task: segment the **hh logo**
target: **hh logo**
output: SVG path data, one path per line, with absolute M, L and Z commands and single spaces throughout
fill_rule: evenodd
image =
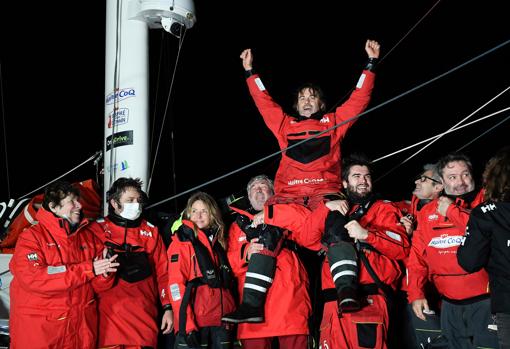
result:
M 27 257 L 29 261 L 36 261 L 38 260 L 38 256 L 37 253 L 34 252 L 34 253 L 27 254 Z
M 152 237 L 152 233 L 153 232 L 149 231 L 140 230 L 140 235 L 146 237 Z
M 482 212 L 485 213 L 489 211 L 495 210 L 496 209 L 496 205 L 491 203 L 492 204 L 489 204 L 482 206 L 481 207 Z
M 320 123 L 329 123 L 330 121 L 329 117 L 327 116 L 323 117 L 320 121 Z

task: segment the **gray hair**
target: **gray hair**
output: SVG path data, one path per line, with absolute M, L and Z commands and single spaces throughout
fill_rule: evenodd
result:
M 263 175 L 258 175 L 250 179 L 247 185 L 246 189 L 248 194 L 249 194 L 251 188 L 254 184 L 255 182 L 260 181 L 266 182 L 270 189 L 273 194 L 274 192 L 274 185 L 272 180 L 266 175 L 261 174 Z
M 431 178 L 441 183 L 442 183 L 442 179 L 439 173 L 438 164 L 436 163 L 432 164 L 425 164 L 423 167 L 423 172 L 430 171 L 432 172 Z

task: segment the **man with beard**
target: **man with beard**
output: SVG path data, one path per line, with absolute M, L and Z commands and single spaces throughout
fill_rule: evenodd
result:
M 441 324 L 442 332 L 451 348 L 471 348 L 475 347 L 498 348 L 496 333 L 490 330 L 490 325 L 494 322 L 491 316 L 488 287 L 488 275 L 484 269 L 471 274 L 464 271 L 458 263 L 456 253 L 462 241 L 471 209 L 483 201 L 483 191 L 476 191 L 470 161 L 464 154 L 449 154 L 438 161 L 438 169 L 443 183 L 445 195 L 434 200 L 429 204 L 437 208 L 420 220 L 413 235 L 411 252 L 408 264 L 408 299 L 417 317 L 424 319 L 430 308 L 424 292 L 424 287 L 428 279 L 434 284 L 443 299 L 441 311 Z
M 346 225 L 342 226 L 335 224 L 337 230 L 346 229 L 339 235 L 348 236 L 357 247 L 359 259 L 359 291 L 363 296 L 361 310 L 348 313 L 339 311 L 334 279 L 330 270 L 336 268 L 326 258 L 322 268 L 322 288 L 325 302 L 319 343 L 324 348 L 386 348 L 387 332 L 389 321 L 387 301 L 391 301 L 392 292 L 396 287 L 401 274 L 397 261 L 406 257 L 410 248 L 404 226 L 400 223 L 401 211 L 391 203 L 377 199 L 372 191 L 372 181 L 369 161 L 361 157 L 346 158 L 343 164 L 342 179 L 350 207 L 345 216 Z M 265 223 L 283 227 L 301 236 L 308 246 L 314 246 L 317 250 L 321 248 L 322 233 L 325 229 L 325 223 L 333 211 L 342 212 L 339 200 L 319 204 L 317 209 L 311 211 L 302 206 L 294 204 L 275 204 L 266 206 L 263 212 L 254 217 L 254 225 Z
M 248 88 L 266 124 L 277 139 L 280 147 L 284 151 L 275 179 L 275 194 L 267 203 L 296 203 L 301 204 L 313 210 L 322 202 L 343 198 L 339 191 L 341 184 L 340 173 L 341 155 L 340 142 L 356 120 L 356 116 L 365 110 L 370 100 L 375 78 L 374 72 L 380 53 L 380 44 L 374 40 L 366 40 L 365 47 L 368 60 L 355 88 L 348 100 L 331 112 L 327 112 L 322 90 L 318 86 L 309 83 L 301 86 L 297 91 L 294 104 L 295 115 L 288 115 L 270 96 L 258 74 L 253 73 L 253 57 L 251 49 L 245 49 L 240 56 L 247 79 Z M 357 311 L 360 305 L 353 280 L 357 278 L 356 268 L 341 267 L 335 276 L 342 278 L 336 283 L 338 302 L 344 312 Z M 342 256 L 347 256 L 349 263 L 355 263 L 355 251 L 351 246 L 343 244 L 342 237 L 332 233 L 336 226 L 343 226 L 344 220 L 332 214 L 325 229 L 331 232 L 331 239 L 324 242 L 328 258 L 336 264 Z M 235 316 L 225 320 L 237 323 L 250 321 L 252 315 L 240 310 Z M 348 210 L 346 202 L 343 203 L 343 214 Z

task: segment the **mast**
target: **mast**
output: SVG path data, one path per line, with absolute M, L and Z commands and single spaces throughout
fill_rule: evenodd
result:
M 104 143 L 103 192 L 104 214 L 107 214 L 106 192 L 114 181 L 120 177 L 138 177 L 144 182 L 145 190 L 148 182 L 149 154 L 148 138 L 149 122 L 148 28 L 162 28 L 178 38 L 183 28 L 191 28 L 196 21 L 193 0 L 167 0 L 163 1 L 145 0 L 107 0 L 106 19 L 105 93 L 104 126 Z

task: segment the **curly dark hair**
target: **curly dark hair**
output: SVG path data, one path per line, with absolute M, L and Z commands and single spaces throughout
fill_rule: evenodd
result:
M 70 183 L 65 181 L 56 181 L 45 188 L 44 196 L 42 205 L 46 210 L 50 211 L 50 204 L 51 202 L 54 206 L 58 206 L 63 199 L 70 195 L 73 195 L 79 197 L 80 195 L 79 189 L 75 187 Z
M 502 201 L 510 201 L 510 146 L 506 146 L 497 152 L 488 162 L 483 175 L 485 191 L 485 200 Z

